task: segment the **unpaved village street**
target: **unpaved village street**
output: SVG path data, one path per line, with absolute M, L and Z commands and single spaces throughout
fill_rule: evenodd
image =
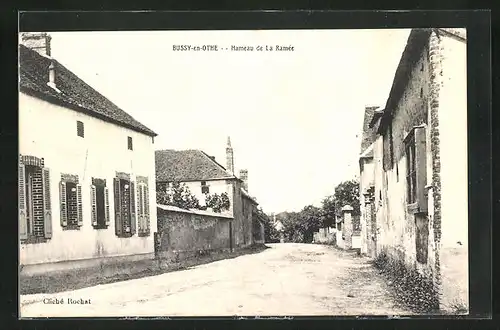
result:
M 410 312 L 397 307 L 391 297 L 388 286 L 368 260 L 353 253 L 337 250 L 330 246 L 320 245 L 287 243 L 283 244 L 268 244 L 269 248 L 259 253 L 246 255 L 165 274 L 47 295 L 39 294 L 21 296 L 21 317 L 35 317 L 52 316 L 63 317 L 92 316 L 247 316 L 258 315 L 262 316 L 337 315 L 387 315 L 410 314 Z M 76 300 L 90 300 L 90 304 L 68 304 L 68 298 Z M 47 298 L 64 300 L 64 304 L 48 304 L 43 302 L 49 302 Z

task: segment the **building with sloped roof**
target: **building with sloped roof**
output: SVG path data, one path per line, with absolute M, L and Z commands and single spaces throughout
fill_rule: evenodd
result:
M 438 308 L 444 312 L 466 313 L 468 308 L 468 230 L 467 130 L 467 42 L 465 29 L 434 28 L 430 29 L 412 29 L 400 59 L 383 112 L 366 111 L 360 162 L 361 177 L 365 176 L 360 190 L 366 235 L 361 236 L 365 241 L 367 254 L 373 257 L 387 258 L 393 266 L 398 265 L 418 284 L 408 289 L 408 299 L 423 304 L 425 308 Z
M 20 35 L 19 58 L 19 211 L 20 261 L 24 272 L 30 273 L 65 268 L 76 268 L 106 261 L 150 258 L 154 257 L 154 245 L 153 234 L 156 230 L 156 206 L 154 151 L 154 138 L 157 134 L 108 99 L 51 56 L 50 35 L 43 33 L 24 33 Z
M 232 215 L 234 220 L 231 224 L 231 248 L 244 247 L 256 243 L 260 243 L 264 241 L 263 232 L 264 225 L 257 215 L 258 201 L 248 193 L 248 170 L 242 169 L 239 176 L 234 175 L 234 158 L 230 138 L 228 138 L 226 149 L 226 168 L 218 163 L 215 158 L 200 150 L 156 150 L 155 155 L 157 190 L 168 191 L 173 187 L 174 183 L 180 183 L 186 186 L 197 199 L 202 207 L 206 207 L 205 203 L 207 196 L 225 194 L 229 197 L 230 204 L 229 209 L 224 210 L 220 213 Z

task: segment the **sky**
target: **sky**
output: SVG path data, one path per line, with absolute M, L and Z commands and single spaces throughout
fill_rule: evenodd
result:
M 138 31 L 104 32 L 52 32 L 52 56 L 121 108 L 158 134 L 155 143 L 155 149 L 200 149 L 213 156 L 224 166 L 227 136 L 231 136 L 236 174 L 241 169 L 248 169 L 248 188 L 265 212 L 298 211 L 310 204 L 320 206 L 323 198 L 332 194 L 336 185 L 359 175 L 358 159 L 364 107 L 368 105 L 385 106 L 397 66 L 410 30 L 256 30 L 252 31 Z M 294 46 L 294 51 L 230 51 L 230 46 Z M 173 45 L 217 45 L 221 51 L 213 52 L 173 51 Z

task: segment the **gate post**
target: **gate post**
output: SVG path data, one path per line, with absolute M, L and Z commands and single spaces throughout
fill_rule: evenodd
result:
M 348 250 L 352 248 L 352 240 L 353 230 L 352 215 L 353 207 L 349 205 L 345 205 L 342 209 L 342 211 L 344 219 L 343 230 L 345 237 L 345 249 Z

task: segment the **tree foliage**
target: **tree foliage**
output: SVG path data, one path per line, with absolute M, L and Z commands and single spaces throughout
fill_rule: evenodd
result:
M 218 193 L 210 194 L 205 194 L 205 201 L 206 207 L 212 208 L 214 212 L 219 213 L 223 212 L 221 211 L 229 210 L 230 206 L 230 201 L 227 193 L 223 192 L 225 193 L 217 194 Z
M 272 218 L 273 217 L 266 215 L 260 206 L 257 209 L 257 213 L 260 218 L 264 220 L 264 226 L 265 242 L 268 243 L 276 243 L 280 241 L 280 234 L 276 228 L 275 227 Z
M 192 194 L 189 188 L 186 184 L 177 182 L 173 182 L 171 187 L 162 186 L 158 185 L 157 190 L 157 201 L 159 204 L 175 206 L 180 208 L 187 209 L 200 209 L 200 204 L 198 198 Z
M 341 210 L 345 205 L 349 205 L 353 207 L 353 216 L 360 216 L 359 186 L 359 182 L 356 180 L 350 180 L 339 183 L 336 188 L 333 196 L 335 211 L 337 216 L 341 216 Z
M 160 204 L 174 206 L 185 209 L 197 209 L 204 210 L 208 207 L 213 209 L 214 212 L 219 213 L 230 208 L 230 201 L 227 193 L 216 194 L 218 193 L 210 194 L 205 194 L 205 205 L 201 205 L 199 199 L 193 194 L 191 192 L 189 188 L 185 183 L 174 182 L 169 186 L 162 184 L 157 184 L 157 202 Z
M 310 205 L 306 206 L 300 212 L 282 212 L 276 215 L 276 218 L 283 224 L 285 239 L 290 242 L 299 242 L 308 243 L 312 242 L 314 233 L 320 228 L 331 227 L 335 226 L 335 220 L 337 216 L 342 216 L 341 211 L 343 206 L 348 205 L 354 207 L 353 216 L 358 218 L 360 213 L 359 196 L 359 184 L 357 180 L 351 180 L 342 182 L 334 188 L 334 194 L 323 199 L 321 207 L 317 207 Z

